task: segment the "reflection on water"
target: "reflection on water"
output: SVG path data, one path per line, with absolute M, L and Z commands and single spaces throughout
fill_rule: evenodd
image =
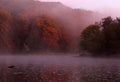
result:
M 116 59 L 109 59 L 91 58 L 85 58 L 62 56 L 13 56 L 1 56 L 0 59 L 0 82 L 120 82 L 120 60 Z

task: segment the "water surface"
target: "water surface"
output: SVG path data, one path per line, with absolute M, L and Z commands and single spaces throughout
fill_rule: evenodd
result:
M 104 58 L 100 58 L 82 57 L 71 56 L 49 55 L 39 55 L 41 56 L 35 55 L 37 56 L 26 55 L 28 56 L 0 56 L 0 82 L 120 82 L 120 61 L 119 59 L 115 59 L 109 58 L 110 59 Z

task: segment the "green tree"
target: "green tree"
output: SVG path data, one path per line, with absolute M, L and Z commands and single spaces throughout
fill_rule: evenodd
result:
M 100 52 L 103 48 L 104 41 L 104 37 L 102 33 L 101 34 L 100 26 L 96 25 L 91 25 L 89 26 L 84 30 L 83 31 L 81 34 L 80 39 L 80 48 L 83 50 L 85 50 L 89 52 L 96 53 Z
M 106 50 L 107 51 L 113 53 L 117 53 L 120 49 L 120 23 L 118 19 L 116 19 L 113 21 L 112 22 L 107 29 L 103 29 L 103 31 L 105 38 L 106 44 L 105 42 Z
M 120 22 L 119 18 L 114 19 L 114 21 L 111 17 L 107 17 L 103 19 L 102 20 L 101 25 L 96 25 L 96 24 L 88 26 L 86 29 L 85 28 L 81 34 L 80 43 L 80 48 L 83 50 L 90 52 L 94 54 L 95 53 L 101 53 L 101 54 L 109 56 L 112 55 L 119 53 L 120 47 Z
M 111 16 L 109 16 L 107 17 L 102 19 L 102 21 L 101 26 L 105 29 L 109 27 L 109 25 L 113 22 L 113 18 L 112 20 Z

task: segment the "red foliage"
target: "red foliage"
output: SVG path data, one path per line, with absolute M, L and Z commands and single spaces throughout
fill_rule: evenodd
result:
M 16 1 L 2 0 L 0 2 L 0 48 L 6 48 L 6 50 L 13 51 L 17 50 L 21 52 L 21 51 L 34 50 L 39 50 L 43 48 L 44 50 L 44 48 L 48 50 L 61 51 L 61 49 L 64 50 L 64 49 L 69 47 L 70 43 L 70 38 L 67 34 L 62 31 L 60 26 L 56 23 L 56 21 L 48 16 L 44 15 L 45 16 L 41 16 L 40 12 L 36 10 L 34 9 L 38 6 L 34 5 L 37 4 L 37 3 L 31 0 L 31 1 L 28 0 L 29 4 L 30 5 L 27 5 L 23 4 L 23 8 L 20 4 L 22 4 L 22 1 L 18 0 L 20 1 L 14 0 Z M 7 4 L 8 5 L 3 5 L 3 4 Z M 35 13 L 39 12 L 38 14 Z M 40 16 L 37 15 L 39 14 Z M 2 7 L 2 11 L 1 9 Z

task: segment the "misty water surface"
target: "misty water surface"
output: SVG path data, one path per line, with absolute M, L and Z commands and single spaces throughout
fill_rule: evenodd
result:
M 61 56 L 49 55 L 33 56 L 27 55 L 29 56 L 0 56 L 0 82 L 120 82 L 120 61 L 119 59 L 115 59 L 109 58 L 110 59 L 102 58 L 93 58 L 85 57 L 67 56 Z

